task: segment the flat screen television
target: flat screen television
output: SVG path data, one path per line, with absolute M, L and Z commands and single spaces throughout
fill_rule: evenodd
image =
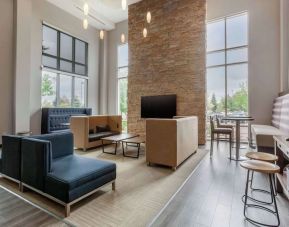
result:
M 176 95 L 163 95 L 159 96 L 147 96 L 141 97 L 141 118 L 172 118 L 177 115 L 176 114 Z

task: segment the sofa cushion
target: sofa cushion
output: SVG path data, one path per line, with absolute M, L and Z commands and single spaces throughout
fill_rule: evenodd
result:
M 110 131 L 108 132 L 103 132 L 91 134 L 89 134 L 89 142 L 97 141 L 105 137 L 107 137 L 119 134 L 118 132 L 114 132 Z
M 251 125 L 252 133 L 256 135 L 283 135 L 284 133 L 279 129 L 273 126 L 265 125 Z
M 97 160 L 95 159 L 87 158 L 76 155 L 70 155 L 65 157 L 54 160 L 51 167 L 51 171 L 47 175 L 46 182 L 53 182 L 58 181 L 58 187 L 60 188 L 55 188 L 55 190 L 61 190 L 66 191 L 71 190 L 80 186 L 86 183 L 94 180 L 102 176 L 112 172 L 116 172 L 116 165 L 110 162 Z
M 69 129 L 65 129 L 61 130 L 56 130 L 50 132 L 52 133 L 64 133 L 71 132 L 71 130 Z
M 110 130 L 109 126 L 107 125 L 98 125 L 100 126 L 96 126 L 96 133 L 107 132 L 111 131 Z

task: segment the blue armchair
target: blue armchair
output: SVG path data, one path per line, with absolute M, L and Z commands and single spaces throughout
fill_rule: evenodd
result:
M 21 179 L 21 173 L 20 169 L 21 165 L 21 143 L 22 137 L 16 136 L 12 136 L 4 135 L 6 136 L 2 136 L 2 147 L 1 164 L 0 171 L 3 176 L 9 179 L 18 183 L 20 183 Z
M 22 185 L 38 192 L 65 206 L 65 216 L 69 216 L 70 212 L 70 206 L 81 199 L 90 195 L 103 186 L 109 183 L 112 183 L 112 189 L 115 190 L 116 166 L 114 163 L 87 158 L 82 157 L 74 154 L 73 145 L 73 137 L 72 133 L 62 133 L 58 134 L 52 134 L 36 136 L 22 139 L 22 158 L 21 175 Z

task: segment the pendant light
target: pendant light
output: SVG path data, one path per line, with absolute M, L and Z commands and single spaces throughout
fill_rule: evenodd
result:
M 147 18 L 147 23 L 151 23 L 152 15 L 151 17 L 151 13 L 149 10 L 147 13 L 146 20 Z
M 144 28 L 143 31 L 143 37 L 146 38 L 147 37 L 147 33 L 148 33 L 146 28 Z
M 86 30 L 88 27 L 88 20 L 85 18 L 83 21 L 83 28 Z
M 88 3 L 85 2 L 83 7 L 83 11 L 85 16 L 88 16 L 89 12 L 89 8 Z
M 105 31 L 101 30 L 99 35 L 101 40 L 105 39 L 104 38 L 104 32 Z
M 122 9 L 125 10 L 126 10 L 127 6 L 127 0 L 122 0 Z
M 121 37 L 121 42 L 124 43 L 125 43 L 126 40 L 125 35 L 126 34 L 122 34 Z

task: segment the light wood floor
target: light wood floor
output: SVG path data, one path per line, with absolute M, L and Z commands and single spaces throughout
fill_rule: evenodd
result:
M 233 227 L 254 226 L 243 220 L 243 204 L 240 199 L 244 193 L 245 185 L 246 171 L 240 167 L 239 163 L 227 160 L 228 152 L 228 145 L 224 143 L 220 143 L 218 150 L 216 144 L 214 155 L 211 160 L 208 154 L 201 164 L 191 176 L 184 186 L 164 209 L 156 218 L 150 226 L 181 226 L 208 227 L 212 226 L 221 227 Z M 281 223 L 281 227 L 289 227 L 289 202 L 281 194 L 277 196 L 277 200 Z M 248 211 L 250 216 L 269 224 L 275 224 L 274 216 L 263 212 L 253 209 Z M 255 174 L 254 183 L 255 187 L 267 188 L 267 179 L 262 175 Z M 269 197 L 265 194 L 259 193 L 254 195 L 263 200 Z
M 61 227 L 68 226 L 72 226 L 63 222 L 57 218 L 51 215 L 32 205 L 0 187 L 0 226 L 3 227 L 7 226 L 11 227 L 15 226 L 32 226 L 30 227 L 39 226 L 57 226 Z

